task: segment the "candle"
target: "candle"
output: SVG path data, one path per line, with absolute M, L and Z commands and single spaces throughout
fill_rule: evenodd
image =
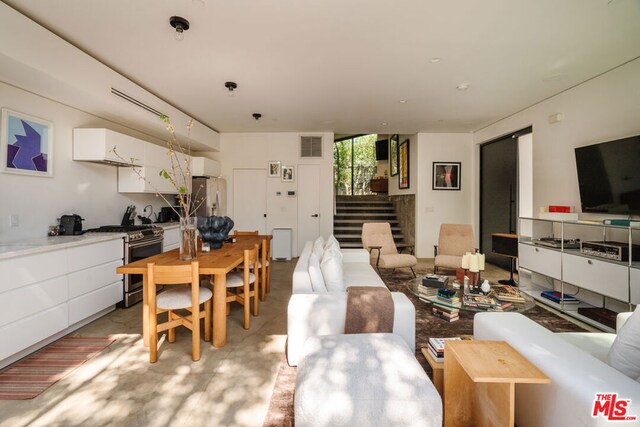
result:
M 471 255 L 469 252 L 467 252 L 463 255 L 462 259 L 461 268 L 466 269 L 464 270 L 469 269 L 469 259 Z
M 478 254 L 472 254 L 471 256 L 470 254 L 469 265 L 469 271 L 476 273 L 479 271 L 479 258 Z
M 484 271 L 485 269 L 485 254 L 479 254 L 478 257 L 478 267 L 479 271 Z

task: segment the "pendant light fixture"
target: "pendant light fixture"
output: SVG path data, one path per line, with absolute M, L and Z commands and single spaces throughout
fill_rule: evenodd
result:
M 169 21 L 170 25 L 175 29 L 175 39 L 178 41 L 182 41 L 184 38 L 184 32 L 188 30 L 190 26 L 188 20 L 179 16 L 172 16 Z

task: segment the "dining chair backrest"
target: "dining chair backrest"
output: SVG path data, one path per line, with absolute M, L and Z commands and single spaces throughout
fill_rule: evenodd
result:
M 259 235 L 259 231 L 258 230 L 252 231 L 241 231 L 235 230 L 233 235 L 240 236 Z
M 190 285 L 192 289 L 192 301 L 194 306 L 198 305 L 200 279 L 199 281 L 199 263 L 195 261 L 189 264 L 176 266 L 162 266 L 151 263 L 147 265 L 148 270 L 147 274 L 149 287 L 151 293 L 150 297 L 155 297 L 156 291 L 156 285 Z

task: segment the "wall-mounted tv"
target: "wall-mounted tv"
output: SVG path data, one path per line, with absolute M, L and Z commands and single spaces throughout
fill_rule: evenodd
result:
M 384 140 L 380 140 L 376 141 L 376 160 L 379 161 L 384 160 L 388 160 L 389 158 L 388 147 L 388 140 L 386 139 Z
M 632 137 L 576 148 L 575 153 L 581 202 L 583 212 L 618 214 L 630 215 L 635 214 L 640 214 L 640 135 Z

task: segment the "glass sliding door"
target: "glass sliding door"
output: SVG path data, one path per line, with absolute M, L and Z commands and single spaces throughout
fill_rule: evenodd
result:
M 372 194 L 369 187 L 370 180 L 375 176 L 377 167 L 375 145 L 377 138 L 377 134 L 371 134 L 367 135 L 362 135 L 336 140 L 334 144 L 334 183 L 336 188 L 335 195 L 367 195 Z

